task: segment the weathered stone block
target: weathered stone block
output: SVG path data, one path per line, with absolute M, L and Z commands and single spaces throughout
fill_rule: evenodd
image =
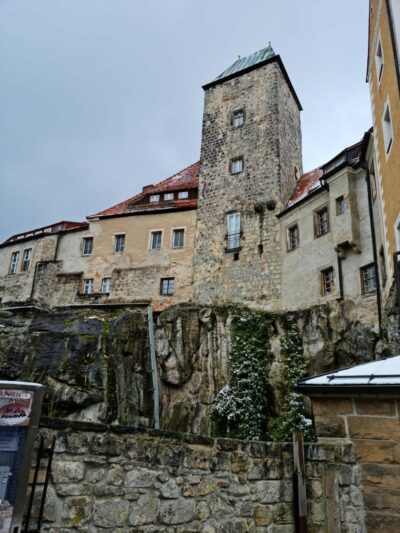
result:
M 385 400 L 381 398 L 374 399 L 360 398 L 354 399 L 355 405 L 356 414 L 361 415 L 390 416 L 389 417 L 396 415 L 396 409 L 395 400 Z
M 140 526 L 151 523 L 156 521 L 159 512 L 160 506 L 160 502 L 157 498 L 150 494 L 146 494 L 141 496 L 137 501 L 131 504 L 129 518 L 129 524 L 133 526 Z
M 77 482 L 82 480 L 84 476 L 85 472 L 85 467 L 83 463 L 77 462 L 68 461 L 62 462 L 58 460 L 52 466 L 52 478 L 54 483 L 64 483 Z
M 319 398 L 312 400 L 312 406 L 313 412 L 315 416 L 334 415 L 342 415 L 353 414 L 353 400 L 349 398 Z
M 161 502 L 160 511 L 159 515 L 160 519 L 163 524 L 171 525 L 176 524 L 181 524 L 189 522 L 195 519 L 197 512 L 196 504 L 195 500 L 191 499 L 181 499 L 172 502 L 166 501 Z
M 342 416 L 328 415 L 319 415 L 315 417 L 315 426 L 316 432 L 318 437 L 346 437 L 346 432 L 345 421 Z
M 400 419 L 366 416 L 349 416 L 348 421 L 349 433 L 352 438 L 375 439 L 384 439 L 391 440 L 395 439 L 400 440 Z
M 94 503 L 93 512 L 93 521 L 95 525 L 106 528 L 111 528 L 123 526 L 125 523 L 129 513 L 130 503 L 126 501 L 116 500 L 99 500 Z

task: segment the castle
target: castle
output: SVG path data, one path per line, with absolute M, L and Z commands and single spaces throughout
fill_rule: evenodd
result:
M 270 46 L 237 61 L 204 87 L 205 97 L 200 161 L 155 185 L 146 185 L 140 193 L 112 207 L 87 217 L 87 222 L 61 222 L 10 237 L 0 246 L 0 296 L 3 307 L 24 306 L 55 307 L 87 305 L 115 305 L 132 306 L 150 304 L 156 312 L 181 303 L 196 302 L 207 304 L 239 304 L 271 311 L 290 311 L 332 301 L 338 302 L 352 318 L 374 325 L 381 319 L 381 291 L 388 295 L 394 266 L 383 246 L 384 224 L 379 199 L 379 180 L 375 180 L 376 168 L 376 134 L 369 130 L 360 140 L 317 168 L 304 174 L 302 167 L 300 114 L 302 107 L 281 59 Z

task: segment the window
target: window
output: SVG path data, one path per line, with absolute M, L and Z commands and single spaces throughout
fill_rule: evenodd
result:
M 383 56 L 381 41 L 380 36 L 379 38 L 376 50 L 375 60 L 378 82 L 380 82 L 382 75 L 384 63 Z
M 334 291 L 334 271 L 332 267 L 331 267 L 327 269 L 326 269 L 321 272 L 321 294 L 323 295 L 332 294 Z
M 174 295 L 174 278 L 163 278 L 161 279 L 160 288 L 160 294 L 164 296 L 170 296 Z
M 315 237 L 319 237 L 328 233 L 329 231 L 329 215 L 327 207 L 323 207 L 314 213 L 315 229 Z
M 119 235 L 115 235 L 115 238 L 114 251 L 119 253 L 124 251 L 125 249 L 125 234 L 121 234 Z
M 22 264 L 21 271 L 26 272 L 29 270 L 30 262 L 32 253 L 32 249 L 25 249 L 23 255 L 23 260 Z
M 84 294 L 89 294 L 93 293 L 94 289 L 94 280 L 93 278 L 89 278 L 84 280 L 83 290 Z
M 391 118 L 389 103 L 387 101 L 382 119 L 383 131 L 384 142 L 386 154 L 388 154 L 392 145 L 393 137 Z
M 159 250 L 161 249 L 162 239 L 162 231 L 152 231 L 151 234 L 151 241 L 150 246 L 151 250 Z
M 87 238 L 83 238 L 83 255 L 91 255 L 93 250 L 93 237 L 89 237 Z
M 292 226 L 287 230 L 287 249 L 288 251 L 292 251 L 298 248 L 299 246 L 299 229 L 297 224 Z
M 231 172 L 232 174 L 236 174 L 242 172 L 244 167 L 244 165 L 243 158 L 238 158 L 231 161 Z
M 385 287 L 387 282 L 387 275 L 385 258 L 383 245 L 381 246 L 379 254 L 380 266 L 381 277 L 381 281 L 382 287 Z
M 344 214 L 345 210 L 345 201 L 343 196 L 341 196 L 336 199 L 336 215 L 340 215 Z
M 167 193 L 165 194 L 164 195 L 164 200 L 166 201 L 170 201 L 174 199 L 174 193 Z
M 178 199 L 187 199 L 189 195 L 188 196 L 188 191 L 180 191 L 178 194 Z
M 101 292 L 104 293 L 110 293 L 111 291 L 111 277 L 104 277 L 103 279 L 102 277 L 101 288 Z
M 15 274 L 16 273 L 19 259 L 20 252 L 18 251 L 12 253 L 11 260 L 10 269 L 9 273 L 11 274 Z
M 240 217 L 240 213 L 232 213 L 227 216 L 227 250 L 237 250 L 240 246 L 240 233 L 241 235 L 240 228 L 241 224 Z
M 363 294 L 367 294 L 372 293 L 376 291 L 376 278 L 375 265 L 371 263 L 371 264 L 365 266 L 361 268 L 361 285 Z
M 244 123 L 244 111 L 242 110 L 238 110 L 233 113 L 232 120 L 232 124 L 234 128 L 236 128 L 241 127 Z
M 184 246 L 184 229 L 174 229 L 173 232 L 173 248 L 176 249 L 183 248 Z
M 159 201 L 160 197 L 159 195 L 150 195 L 150 202 L 155 202 Z

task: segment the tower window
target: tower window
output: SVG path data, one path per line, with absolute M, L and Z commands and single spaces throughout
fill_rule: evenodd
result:
M 236 174 L 242 172 L 244 167 L 244 163 L 243 158 L 236 158 L 231 161 L 231 172 L 232 174 Z
M 292 251 L 298 248 L 299 246 L 299 229 L 297 224 L 296 224 L 287 229 L 287 249 L 288 251 Z
M 387 101 L 382 119 L 383 131 L 384 143 L 386 154 L 388 154 L 390 150 L 392 144 L 393 138 L 393 132 L 392 127 L 390 109 L 389 104 Z
M 321 208 L 314 213 L 314 225 L 315 237 L 319 237 L 328 233 L 329 231 L 329 216 L 328 207 L 326 206 Z
M 101 288 L 101 292 L 104 293 L 110 293 L 111 291 L 111 277 L 104 277 L 103 279 L 102 277 Z
M 121 234 L 119 235 L 115 235 L 114 250 L 116 252 L 122 253 L 125 249 L 125 234 Z
M 343 196 L 341 196 L 336 199 L 336 215 L 341 215 L 345 213 L 345 201 Z
M 151 250 L 159 250 L 161 249 L 162 239 L 162 231 L 152 231 L 151 233 L 150 246 Z
M 238 128 L 242 126 L 244 123 L 244 111 L 242 110 L 238 110 L 233 113 L 232 120 L 232 124 L 234 128 Z
M 83 254 L 84 256 L 91 255 L 93 250 L 93 237 L 86 237 L 88 238 L 83 238 Z
M 170 296 L 174 295 L 174 278 L 162 278 L 160 284 L 160 294 L 164 296 Z
M 11 274 L 15 274 L 16 273 L 19 259 L 20 252 L 18 251 L 14 252 L 13 252 L 11 257 L 11 261 L 9 273 Z
M 176 249 L 180 249 L 184 247 L 184 229 L 174 229 L 173 232 L 173 248 Z
M 83 290 L 84 294 L 92 294 L 94 290 L 94 280 L 93 278 L 89 278 L 84 280 Z
M 361 268 L 361 285 L 363 294 L 367 294 L 372 293 L 376 291 L 376 275 L 375 266 L 372 262 L 371 264 L 365 266 Z
M 384 63 L 382 47 L 380 36 L 379 38 L 376 50 L 375 60 L 378 82 L 380 82 L 382 75 Z
M 332 267 L 331 267 L 327 269 L 326 269 L 321 272 L 321 294 L 324 295 L 332 294 L 334 291 L 334 271 Z
M 240 227 L 241 223 L 240 218 L 240 213 L 239 212 L 235 213 L 227 215 L 227 249 L 228 251 L 232 250 L 236 250 L 240 248 L 240 238 L 241 234 Z
M 30 262 L 32 254 L 32 249 L 25 249 L 23 255 L 23 260 L 22 264 L 21 271 L 26 272 L 29 270 Z

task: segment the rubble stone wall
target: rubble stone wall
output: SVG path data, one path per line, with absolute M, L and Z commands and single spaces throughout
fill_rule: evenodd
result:
M 142 431 L 54 420 L 45 420 L 41 432 L 49 443 L 52 434 L 57 436 L 51 479 L 45 511 L 45 520 L 42 530 L 54 533 L 71 531 L 88 532 L 102 531 L 148 533 L 164 532 L 171 533 L 239 533 L 243 532 L 294 533 L 294 520 L 293 461 L 291 444 L 262 443 L 197 437 L 192 435 L 158 431 Z M 315 533 L 330 531 L 350 531 L 354 533 L 362 531 L 362 498 L 358 486 L 359 472 L 351 446 L 344 444 L 323 446 L 316 444 L 306 445 L 309 530 Z M 333 513 L 326 517 L 326 505 Z

